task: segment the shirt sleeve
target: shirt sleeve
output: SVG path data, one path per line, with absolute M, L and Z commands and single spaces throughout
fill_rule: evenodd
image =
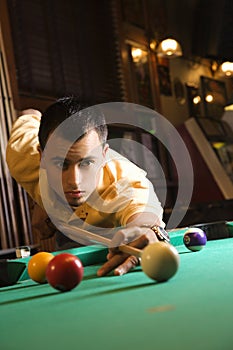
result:
M 116 220 L 124 227 L 132 215 L 144 212 L 152 214 L 157 217 L 155 224 L 164 228 L 165 225 L 162 219 L 163 215 L 163 209 L 152 184 L 146 176 L 146 172 L 125 158 L 119 155 L 111 159 L 107 164 L 105 168 L 110 178 L 108 185 L 105 180 L 105 189 L 101 194 L 102 199 L 104 199 L 101 209 L 108 209 L 111 213 L 115 213 Z
M 150 213 L 157 218 L 154 224 L 164 228 L 165 225 L 162 219 L 163 215 L 163 209 L 154 190 L 152 183 L 145 177 L 140 179 L 134 182 L 129 182 L 128 190 L 124 189 L 122 192 L 118 192 L 119 198 L 128 197 L 125 203 L 125 207 L 117 213 L 117 217 L 120 222 L 124 227 L 126 225 L 131 216 L 141 213 Z
M 14 122 L 6 150 L 6 161 L 11 175 L 26 191 L 33 199 L 36 202 L 41 206 L 41 198 L 39 190 L 39 179 L 40 157 L 38 149 L 39 142 L 38 139 L 38 134 L 40 123 L 40 116 L 29 114 L 20 117 Z

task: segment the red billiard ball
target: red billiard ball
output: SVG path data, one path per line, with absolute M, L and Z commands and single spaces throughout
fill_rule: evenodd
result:
M 193 228 L 189 228 L 185 233 L 183 237 L 183 241 L 185 245 L 189 250 L 194 251 L 199 251 L 204 248 L 205 244 L 206 246 L 207 238 L 205 232 L 199 228 L 191 227 Z
M 82 263 L 79 258 L 72 254 L 68 253 L 62 253 L 55 256 L 49 263 L 46 270 L 46 277 L 49 284 L 54 288 L 62 292 L 69 291 L 76 287 L 82 280 L 83 276 L 83 267 Z
M 48 263 L 52 260 L 54 256 L 51 253 L 47 252 L 38 252 L 38 253 L 32 256 L 29 261 L 28 264 L 27 268 L 29 277 L 34 281 L 38 283 L 46 283 L 46 270 Z

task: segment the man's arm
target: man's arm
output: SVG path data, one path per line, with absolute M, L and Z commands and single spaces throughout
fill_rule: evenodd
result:
M 107 257 L 108 261 L 98 271 L 98 276 L 103 276 L 113 270 L 116 275 L 127 273 L 130 269 L 138 264 L 138 258 L 123 253 L 117 248 L 122 244 L 127 244 L 143 250 L 146 245 L 158 241 L 156 234 L 151 228 L 152 226 L 164 228 L 165 225 L 162 219 L 163 215 L 163 209 L 154 190 L 152 183 L 146 177 L 146 173 L 128 160 L 126 159 L 123 161 L 119 158 L 115 162 L 115 171 L 117 175 L 114 182 L 117 192 L 115 208 L 112 204 L 113 200 L 111 200 L 112 207 L 116 209 L 116 217 L 122 228 L 117 231 L 112 240 L 112 244 Z M 122 170 L 118 174 L 118 169 Z
M 11 175 L 29 194 L 36 203 L 41 204 L 41 200 L 39 192 L 39 178 L 40 156 L 38 150 L 38 131 L 39 131 L 41 112 L 31 109 L 21 112 L 23 113 L 14 123 L 11 132 L 6 151 L 6 160 Z

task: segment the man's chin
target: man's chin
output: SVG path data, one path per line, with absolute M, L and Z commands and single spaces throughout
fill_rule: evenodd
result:
M 66 206 L 69 206 L 73 208 L 79 207 L 81 205 L 85 202 L 85 198 L 83 197 L 75 199 L 68 198 L 65 196 L 61 196 L 57 193 L 56 192 L 57 196 L 57 199 Z
M 69 200 L 69 202 L 67 199 L 67 203 L 68 203 L 70 207 L 75 208 L 81 206 L 85 201 L 85 199 L 83 198 L 81 198 L 77 200 L 71 200 L 73 201 Z

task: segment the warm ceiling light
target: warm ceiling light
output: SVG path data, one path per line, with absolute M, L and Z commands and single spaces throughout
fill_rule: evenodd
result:
M 213 95 L 209 94 L 208 95 L 207 94 L 205 98 L 206 102 L 210 103 L 213 102 L 214 98 L 213 99 Z
M 133 60 L 140 60 L 140 59 L 142 55 L 142 50 L 138 48 L 132 48 L 131 51 L 132 56 Z
M 233 75 L 233 62 L 229 62 L 227 61 L 223 63 L 222 63 L 220 67 L 221 71 L 227 76 L 229 76 Z
M 180 45 L 176 40 L 169 38 L 167 39 L 166 39 L 161 42 L 160 43 L 157 50 L 157 55 L 160 57 L 164 57 L 171 58 L 175 57 L 182 56 L 182 50 Z
M 193 103 L 197 105 L 198 104 L 201 102 L 201 97 L 198 95 L 193 98 Z
M 152 51 L 156 51 L 157 42 L 155 40 L 151 40 L 150 43 L 150 48 Z
M 139 48 L 133 47 L 131 48 L 131 52 L 132 58 L 134 63 L 142 63 L 146 61 L 147 59 L 147 52 Z

